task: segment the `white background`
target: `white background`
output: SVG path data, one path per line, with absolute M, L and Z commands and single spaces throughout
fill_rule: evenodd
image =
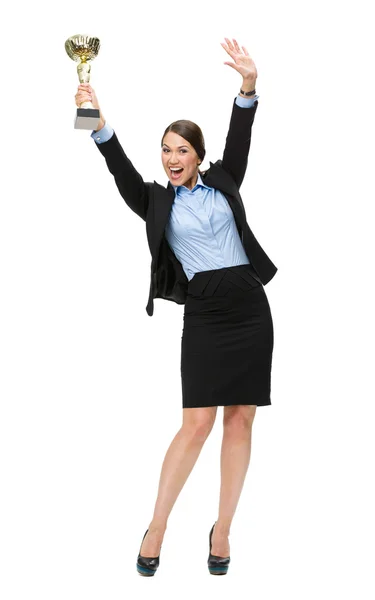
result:
M 373 598 L 373 455 L 374 272 L 373 219 L 369 217 L 374 199 L 373 48 L 369 3 L 272 1 L 198 2 L 27 2 L 9 5 L 2 32 L 0 276 L 1 286 L 1 413 L 0 418 L 1 482 L 1 596 L 3 600 L 137 598 L 247 597 L 259 600 L 290 599 Z M 182 420 L 180 349 L 184 306 L 156 298 L 152 319 L 146 313 L 151 262 L 144 223 L 126 206 L 89 132 L 73 130 L 78 82 L 76 67 L 64 50 L 65 39 L 78 32 L 99 36 L 102 49 L 93 64 L 91 80 L 106 118 L 144 180 L 168 184 L 160 159 L 161 134 L 171 121 L 185 117 L 200 124 L 208 149 L 202 170 L 221 157 L 234 98 L 242 77 L 223 62 L 230 59 L 219 43 L 233 37 L 246 46 L 257 67 L 259 103 L 254 123 L 248 169 L 241 191 L 250 227 L 279 270 L 265 289 L 272 309 L 275 337 L 272 379 L 272 406 L 259 408 L 254 423 L 251 462 L 230 535 L 232 561 L 227 577 L 210 577 L 207 568 L 209 530 L 217 517 L 222 410 L 196 464 L 171 513 L 156 576 L 148 580 L 137 575 L 135 564 L 142 537 L 151 520 L 163 457 Z

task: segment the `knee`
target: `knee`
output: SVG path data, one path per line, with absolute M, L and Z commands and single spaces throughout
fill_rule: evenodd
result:
M 247 435 L 251 431 L 256 411 L 256 405 L 236 405 L 234 406 L 226 406 L 224 412 L 223 425 L 226 432 L 233 432 L 233 434 L 238 436 L 242 434 Z
M 198 414 L 190 418 L 185 420 L 182 426 L 184 433 L 188 435 L 192 438 L 197 441 L 205 441 L 211 431 L 215 421 L 215 418 L 208 414 Z

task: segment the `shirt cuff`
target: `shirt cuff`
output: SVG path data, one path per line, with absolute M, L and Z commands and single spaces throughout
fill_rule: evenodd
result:
M 106 122 L 103 128 L 98 131 L 92 131 L 91 136 L 95 141 L 98 145 L 99 144 L 103 143 L 109 140 L 112 136 L 114 132 L 113 128 Z
M 245 98 L 242 96 L 238 95 L 236 98 L 236 104 L 241 107 L 245 108 L 249 108 L 254 105 L 255 100 L 258 100 L 259 96 L 257 95 L 252 96 L 254 97 Z

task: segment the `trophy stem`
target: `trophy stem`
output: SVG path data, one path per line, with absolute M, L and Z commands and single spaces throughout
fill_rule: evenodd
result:
M 90 79 L 91 65 L 87 63 L 85 59 L 82 59 L 80 63 L 77 66 L 77 71 L 80 83 L 89 83 Z M 86 101 L 81 104 L 80 103 L 80 108 L 89 108 L 93 109 L 94 108 L 91 102 L 90 101 Z
M 91 65 L 83 61 L 77 65 L 77 70 L 78 76 L 80 83 L 89 83 L 90 81 L 90 77 Z

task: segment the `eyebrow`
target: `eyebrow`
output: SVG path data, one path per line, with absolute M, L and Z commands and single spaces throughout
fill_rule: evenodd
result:
M 188 146 L 184 145 L 179 146 L 177 147 L 180 148 L 184 147 L 188 148 Z M 169 146 L 165 143 L 163 143 L 163 145 L 168 147 L 169 149 Z

